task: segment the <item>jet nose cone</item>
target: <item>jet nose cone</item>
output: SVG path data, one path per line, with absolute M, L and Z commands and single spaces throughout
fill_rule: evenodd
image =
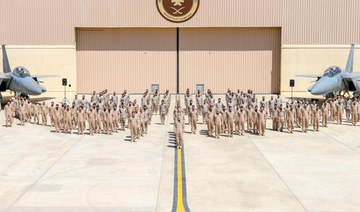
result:
M 33 80 L 28 80 L 30 81 L 26 82 L 25 86 L 25 90 L 28 95 L 38 95 L 42 94 L 42 90 L 38 83 L 37 82 Z
M 311 94 L 316 95 L 322 95 L 327 93 L 330 89 L 330 84 L 325 80 L 321 79 L 315 83 L 312 87 L 311 90 Z
M 40 88 L 42 89 L 42 93 L 46 92 L 47 91 L 45 87 L 39 84 Z

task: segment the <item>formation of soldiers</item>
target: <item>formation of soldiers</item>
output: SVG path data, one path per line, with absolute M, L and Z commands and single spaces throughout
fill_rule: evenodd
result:
M 44 101 L 41 105 L 36 101 L 32 103 L 24 98 L 20 97 L 16 97 L 12 99 L 5 105 L 4 110 L 6 122 L 6 126 L 12 127 L 14 117 L 19 117 L 21 127 L 27 123 L 40 124 L 47 126 L 50 120 L 50 126 L 55 128 L 56 133 L 64 132 L 68 134 L 77 129 L 79 135 L 83 135 L 87 125 L 90 135 L 105 133 L 110 135 L 116 133 L 120 130 L 125 131 L 126 126 L 131 131 L 131 141 L 133 142 L 148 133 L 148 125 L 151 125 L 152 116 L 159 113 L 163 124 L 165 123 L 165 117 L 168 113 L 168 108 L 171 103 L 171 99 L 169 91 L 165 91 L 160 104 L 160 95 L 157 91 L 151 94 L 146 90 L 141 100 L 141 106 L 140 108 L 135 98 L 133 102 L 126 90 L 119 96 L 114 92 L 112 95 L 105 90 L 98 94 L 94 91 L 88 102 L 84 94 L 80 100 L 76 94 L 72 104 L 61 103 L 57 104 L 53 102 L 48 106 Z
M 180 99 L 176 102 L 173 113 L 174 129 L 178 149 L 182 146 L 186 116 L 191 129 L 191 133 L 196 134 L 199 117 L 202 116 L 202 123 L 207 125 L 208 136 L 219 138 L 221 134 L 225 134 L 229 137 L 233 137 L 235 133 L 243 137 L 245 132 L 265 136 L 267 120 L 272 121 L 272 129 L 281 132 L 285 130 L 292 134 L 295 128 L 299 128 L 306 134 L 312 125 L 315 132 L 319 131 L 320 125 L 327 127 L 328 121 L 335 122 L 341 125 L 344 113 L 347 120 L 352 122 L 353 127 L 360 121 L 360 98 L 345 98 L 341 96 L 326 100 L 321 106 L 315 101 L 310 104 L 305 100 L 296 99 L 284 104 L 280 96 L 266 100 L 264 96 L 259 100 L 253 91 L 243 92 L 239 90 L 232 92 L 229 88 L 225 95 L 225 104 L 220 97 L 216 100 L 210 89 L 204 95 L 199 91 L 195 94 L 194 99 L 188 88 L 183 99 L 185 107 L 181 108 Z M 136 99 L 132 100 L 126 90 L 119 97 L 115 92 L 111 94 L 104 90 L 98 94 L 94 91 L 89 100 L 83 95 L 80 100 L 76 94 L 72 104 L 61 103 L 57 104 L 53 102 L 48 106 L 45 102 L 41 104 L 36 101 L 32 103 L 24 98 L 16 97 L 8 102 L 4 108 L 6 126 L 12 127 L 14 117 L 19 117 L 21 127 L 28 123 L 47 125 L 49 120 L 56 133 L 70 133 L 77 128 L 78 134 L 82 135 L 87 127 L 90 135 L 105 133 L 110 135 L 126 128 L 130 130 L 132 143 L 147 133 L 153 115 L 160 115 L 161 124 L 164 125 L 171 103 L 171 96 L 168 90 L 160 97 L 158 90 L 151 94 L 147 89 L 143 95 L 139 106 Z
M 341 96 L 326 100 L 321 107 L 315 100 L 310 104 L 304 99 L 291 100 L 284 104 L 279 94 L 275 99 L 272 95 L 269 101 L 263 96 L 260 101 L 250 89 L 246 93 L 239 90 L 232 92 L 229 88 L 225 95 L 225 105 L 220 98 L 215 99 L 210 89 L 204 96 L 199 91 L 195 96 L 195 103 L 188 88 L 184 97 L 185 107 L 184 111 L 177 112 L 177 116 L 184 121 L 185 113 L 188 117 L 188 120 L 192 134 L 196 133 L 198 118 L 202 115 L 203 124 L 207 125 L 208 136 L 219 138 L 220 134 L 225 133 L 231 138 L 236 133 L 243 137 L 245 131 L 249 133 L 257 134 L 261 136 L 265 136 L 266 124 L 268 120 L 272 121 L 272 129 L 281 132 L 287 129 L 288 133 L 293 134 L 295 128 L 300 128 L 303 133 L 309 132 L 309 126 L 313 126 L 314 131 L 318 133 L 321 122 L 323 127 L 327 127 L 329 120 L 338 124 L 342 124 L 343 114 L 346 113 L 346 117 L 349 122 L 350 118 L 354 127 L 360 120 L 360 98 L 345 98 Z

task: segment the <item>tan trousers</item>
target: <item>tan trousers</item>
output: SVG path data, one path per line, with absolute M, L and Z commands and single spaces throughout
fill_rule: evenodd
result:
M 130 128 L 131 136 L 131 140 L 132 142 L 136 142 L 137 134 L 137 126 L 131 126 Z
M 262 121 L 258 123 L 258 129 L 259 127 L 258 131 L 259 129 L 259 135 L 264 136 L 265 134 L 265 126 L 266 128 L 265 123 L 266 122 Z
M 278 131 L 281 131 L 282 132 L 284 128 L 285 120 L 283 119 L 279 119 L 278 127 Z
M 221 130 L 221 124 L 215 124 L 215 137 L 218 138 L 219 138 L 222 128 Z
M 102 128 L 101 127 L 101 121 L 100 120 L 96 120 L 95 123 L 96 133 L 101 133 Z
M 51 127 L 54 127 L 55 125 L 55 123 L 53 115 L 50 114 L 50 117 Z
M 337 115 L 337 124 L 340 124 L 341 126 L 342 122 L 342 113 L 338 112 Z
M 247 131 L 250 132 L 251 132 L 252 128 L 252 124 L 253 124 L 252 120 L 248 119 L 247 122 Z
M 78 123 L 78 133 L 79 135 L 83 135 L 84 128 L 85 126 L 84 127 L 84 122 L 80 121 Z
M 207 126 L 208 128 L 208 134 L 209 136 L 213 136 L 214 124 L 212 122 L 208 122 Z
M 335 110 L 332 110 L 331 108 L 330 113 L 331 121 L 334 121 L 336 116 Z
M 161 124 L 162 125 L 166 124 L 165 123 L 165 119 L 166 115 L 164 114 L 160 114 Z
M 303 118 L 302 121 L 302 132 L 307 132 L 309 125 L 308 126 L 309 121 L 308 118 Z
M 59 133 L 60 131 L 60 120 L 56 118 L 54 118 L 54 123 L 56 132 Z
M 47 115 L 46 114 L 42 114 L 42 123 L 43 127 L 45 125 L 47 125 Z
M 39 118 L 39 114 L 34 113 L 33 116 L 33 121 L 34 125 L 35 123 L 39 124 L 40 119 Z
M 121 130 L 124 131 L 125 129 L 125 119 L 120 119 Z
M 256 121 L 254 122 L 253 123 L 253 132 L 254 134 L 258 133 L 258 122 Z
M 327 127 L 328 117 L 328 115 L 327 114 L 323 114 L 322 117 L 322 125 L 323 127 Z
M 356 113 L 352 113 L 351 116 L 352 121 L 352 125 L 355 126 L 357 122 L 357 114 Z
M 288 120 L 288 129 L 289 133 L 293 133 L 294 125 L 294 121 L 292 121 Z
M 13 122 L 11 114 L 7 114 L 5 115 L 6 121 L 6 126 L 8 126 L 12 127 L 12 122 Z
M 235 123 L 231 122 L 226 123 L 228 124 L 228 137 L 233 137 L 234 128 L 234 124 Z
M 72 124 L 71 120 L 66 120 L 65 123 L 65 132 L 70 134 L 72 129 Z
M 278 119 L 279 118 L 275 117 L 273 119 L 273 129 L 276 130 L 279 128 L 278 125 Z
M 90 121 L 89 122 L 89 127 L 90 135 L 94 135 L 94 133 L 96 130 L 96 121 L 94 120 Z
M 193 134 L 196 134 L 197 126 L 197 121 L 196 120 L 192 120 L 191 123 L 191 130 Z
M 319 131 L 319 119 L 315 118 L 314 117 L 313 125 L 314 131 Z
M 106 130 L 107 134 L 111 134 L 110 135 L 112 134 L 114 130 L 113 129 L 114 127 L 112 121 L 106 121 Z
M 183 133 L 181 132 L 176 132 L 176 142 L 177 146 L 181 147 L 183 144 Z
M 245 122 L 244 121 L 240 121 L 239 124 L 239 131 L 240 135 L 244 135 L 245 127 Z

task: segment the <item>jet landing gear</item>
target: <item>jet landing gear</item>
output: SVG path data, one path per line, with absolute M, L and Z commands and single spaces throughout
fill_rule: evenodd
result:
M 360 93 L 358 92 L 354 92 L 353 95 L 353 97 L 358 98 L 360 95 Z
M 336 95 L 332 92 L 330 93 L 325 94 L 325 99 L 334 98 L 335 96 Z
M 16 93 L 15 97 L 16 96 L 18 96 L 24 98 L 29 99 L 29 95 L 28 95 L 24 93 Z

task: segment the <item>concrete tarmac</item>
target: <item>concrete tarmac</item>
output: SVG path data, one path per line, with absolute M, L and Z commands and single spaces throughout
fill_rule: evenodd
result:
M 159 125 L 159 117 L 155 115 L 148 134 L 135 143 L 131 143 L 129 130 L 112 135 L 88 135 L 88 131 L 82 136 L 75 135 L 55 134 L 53 128 L 27 124 L 22 128 L 17 120 L 12 128 L 4 127 L 4 115 L 2 110 L 0 117 L 0 211 L 21 212 L 49 212 L 148 211 L 171 211 L 174 199 L 174 142 L 170 134 L 173 129 L 171 112 L 165 126 Z M 248 133 L 244 136 L 234 135 L 233 139 L 224 135 L 219 139 L 206 137 L 206 126 L 200 124 L 196 135 L 190 134 L 190 126 L 186 125 L 184 154 L 185 158 L 187 201 L 190 210 L 204 212 L 231 212 L 246 211 L 267 212 L 271 211 L 282 212 L 308 211 L 337 212 L 360 212 L 360 146 L 359 125 L 354 127 L 345 121 L 344 125 L 329 124 L 329 128 L 320 128 L 320 132 L 311 132 L 304 134 L 297 128 L 293 135 L 269 130 L 272 122 L 268 119 L 266 137 L 261 137 Z

